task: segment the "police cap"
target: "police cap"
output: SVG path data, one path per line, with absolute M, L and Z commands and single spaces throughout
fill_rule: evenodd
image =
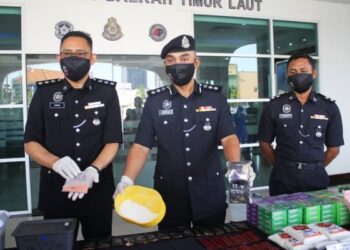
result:
M 195 41 L 193 37 L 189 35 L 183 34 L 173 39 L 166 44 L 163 48 L 161 52 L 161 58 L 164 59 L 168 53 L 177 52 L 190 51 L 194 51 L 195 49 Z

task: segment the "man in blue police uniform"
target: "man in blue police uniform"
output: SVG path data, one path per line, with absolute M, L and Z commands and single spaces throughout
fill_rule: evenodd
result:
M 166 66 L 166 73 L 170 78 L 172 85 L 149 91 L 149 96 L 145 104 L 135 141 L 129 152 L 124 175 L 116 188 L 115 196 L 127 186 L 132 185 L 141 170 L 155 141 L 158 149 L 156 167 L 154 177 L 154 186 L 161 194 L 166 204 L 166 214 L 158 229 L 172 228 L 178 226 L 205 226 L 223 223 L 225 219 L 226 201 L 224 178 L 219 159 L 218 144 L 222 144 L 226 161 L 240 161 L 239 141 L 235 133 L 235 127 L 232 121 L 228 104 L 225 97 L 221 93 L 221 87 L 213 85 L 205 85 L 197 83 L 194 79 L 194 72 L 199 66 L 200 62 L 195 52 L 195 41 L 190 35 L 180 35 L 169 42 L 162 50 L 161 56 Z
M 315 70 L 315 63 L 313 59 L 306 54 L 294 54 L 289 58 L 287 72 L 288 78 L 287 80 L 293 91 L 281 95 L 272 99 L 266 106 L 261 117 L 259 128 L 259 133 L 260 149 L 270 163 L 274 165 L 270 178 L 269 189 L 271 195 L 275 195 L 298 192 L 326 189 L 329 183 L 329 178 L 325 168 L 339 153 L 339 147 L 344 144 L 340 111 L 334 101 L 320 94 L 316 93 L 312 90 L 312 84 L 317 74 Z M 276 139 L 276 147 L 274 150 L 271 144 Z M 324 152 L 324 144 L 328 148 Z
M 85 239 L 111 236 L 112 214 L 113 203 L 112 195 L 115 188 L 111 163 L 117 152 L 119 145 L 122 141 L 121 118 L 118 98 L 115 88 L 116 83 L 104 80 L 89 78 L 89 69 L 96 59 L 96 55 L 92 53 L 92 38 L 84 32 L 72 31 L 62 38 L 58 57 L 65 79 L 50 80 L 37 83 L 37 89 L 30 104 L 25 133 L 25 150 L 33 160 L 42 166 L 40 182 L 39 208 L 44 214 L 44 219 L 71 217 L 77 218 L 82 226 L 82 234 Z M 67 179 L 71 179 L 79 174 L 89 182 L 90 189 L 87 194 L 81 193 L 62 193 L 62 187 Z

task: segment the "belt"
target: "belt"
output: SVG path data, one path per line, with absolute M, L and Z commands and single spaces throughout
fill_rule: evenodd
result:
M 289 167 L 296 168 L 300 170 L 305 169 L 317 169 L 323 167 L 324 167 L 323 162 L 320 161 L 316 162 L 300 162 L 292 161 L 285 159 L 279 159 L 278 163 L 279 162 Z

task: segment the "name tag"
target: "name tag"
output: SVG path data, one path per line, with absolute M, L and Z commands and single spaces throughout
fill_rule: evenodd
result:
M 326 115 L 315 114 L 310 117 L 311 119 L 324 120 L 328 120 L 328 117 L 324 116 Z
M 54 109 L 64 109 L 65 107 L 65 103 L 63 102 L 50 102 L 49 104 L 49 108 Z
M 197 112 L 211 112 L 216 111 L 216 108 L 215 108 L 211 106 L 201 106 L 197 108 L 196 111 Z
M 84 109 L 92 109 L 96 108 L 103 107 L 105 106 L 103 102 L 102 104 L 99 100 L 98 102 L 94 102 L 88 103 L 85 107 L 84 105 Z
M 282 119 L 291 119 L 292 118 L 292 114 L 279 114 L 279 118 Z
M 159 116 L 168 115 L 173 115 L 173 109 L 169 109 L 165 110 L 159 110 Z

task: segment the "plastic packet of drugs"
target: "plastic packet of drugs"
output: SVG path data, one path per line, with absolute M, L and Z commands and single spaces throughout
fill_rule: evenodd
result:
M 251 199 L 249 180 L 251 168 L 251 161 L 244 161 L 242 162 L 227 162 L 226 164 L 228 169 L 227 170 L 226 177 L 228 178 L 229 188 L 229 203 L 250 203 Z
M 65 183 L 62 188 L 62 192 L 74 192 L 87 193 L 89 188 L 89 183 L 86 179 L 85 175 L 81 173 L 80 174 L 76 176 L 77 177 L 71 179 L 67 179 Z

